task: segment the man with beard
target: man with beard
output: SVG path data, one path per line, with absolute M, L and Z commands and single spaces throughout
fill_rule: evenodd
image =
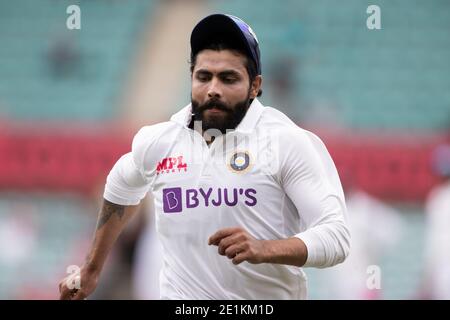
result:
M 162 246 L 163 262 L 160 278 L 160 296 L 165 299 L 306 299 L 306 278 L 301 267 L 328 267 L 343 262 L 349 251 L 349 233 L 346 223 L 346 209 L 343 191 L 333 162 L 321 140 L 313 134 L 298 127 L 282 113 L 271 107 L 265 107 L 256 99 L 261 93 L 262 76 L 258 40 L 250 27 L 240 19 L 231 15 L 215 14 L 202 19 L 194 28 L 191 35 L 191 103 L 173 116 L 169 121 L 142 128 L 134 138 L 131 152 L 119 159 L 108 176 L 104 194 L 104 201 L 92 247 L 80 274 L 71 275 L 60 282 L 61 299 L 83 299 L 93 292 L 106 258 L 114 242 L 148 191 L 153 195 L 158 237 Z M 79 289 L 70 285 L 78 275 L 82 279 Z

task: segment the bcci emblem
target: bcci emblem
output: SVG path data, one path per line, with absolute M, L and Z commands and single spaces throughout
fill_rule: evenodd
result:
M 235 152 L 232 156 L 229 162 L 229 166 L 228 166 L 231 171 L 237 173 L 242 173 L 247 172 L 249 168 L 251 163 L 249 153 L 246 151 L 242 152 Z

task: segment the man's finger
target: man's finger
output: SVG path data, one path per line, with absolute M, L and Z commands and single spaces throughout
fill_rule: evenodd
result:
M 224 255 L 231 259 L 235 258 L 237 254 L 244 251 L 243 248 L 242 244 L 236 244 L 230 246 L 225 250 Z
M 238 244 L 244 240 L 244 237 L 242 233 L 240 232 L 236 233 L 235 233 L 227 237 L 221 239 L 218 244 L 218 250 L 219 254 L 224 255 L 227 248 L 231 246 L 231 245 Z
M 73 295 L 72 300 L 82 300 L 86 298 L 88 296 L 83 292 L 85 291 L 79 290 L 78 290 L 74 296 Z
M 218 245 L 220 241 L 220 240 L 233 234 L 237 232 L 243 230 L 240 228 L 234 227 L 236 228 L 228 228 L 220 229 L 209 238 L 208 243 L 210 245 Z
M 66 300 L 70 299 L 71 294 L 72 290 L 70 290 L 67 286 L 63 284 L 62 287 L 60 284 L 60 300 Z
M 247 260 L 248 258 L 248 252 L 240 252 L 232 259 L 232 263 L 236 265 L 240 264 L 242 262 Z

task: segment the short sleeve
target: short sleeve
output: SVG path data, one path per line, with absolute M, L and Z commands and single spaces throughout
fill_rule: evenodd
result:
M 162 124 L 144 127 L 133 137 L 132 147 L 132 151 L 122 156 L 116 163 L 108 175 L 104 193 L 104 198 L 110 202 L 122 205 L 137 205 L 145 196 L 152 184 L 152 179 L 154 175 L 154 167 L 152 160 L 158 152 L 156 148 L 157 143 L 161 134 Z

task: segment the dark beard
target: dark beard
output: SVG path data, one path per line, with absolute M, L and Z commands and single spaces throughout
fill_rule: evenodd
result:
M 194 121 L 201 121 L 202 125 L 202 131 L 204 132 L 209 129 L 217 129 L 223 134 L 225 134 L 227 130 L 234 129 L 237 127 L 244 117 L 252 101 L 249 94 L 246 99 L 237 103 L 232 107 L 231 107 L 216 99 L 212 99 L 201 105 L 195 100 L 191 99 L 192 111 L 193 115 L 188 128 L 194 129 Z M 215 108 L 225 112 L 224 116 L 220 116 L 207 118 L 204 115 L 205 110 Z

